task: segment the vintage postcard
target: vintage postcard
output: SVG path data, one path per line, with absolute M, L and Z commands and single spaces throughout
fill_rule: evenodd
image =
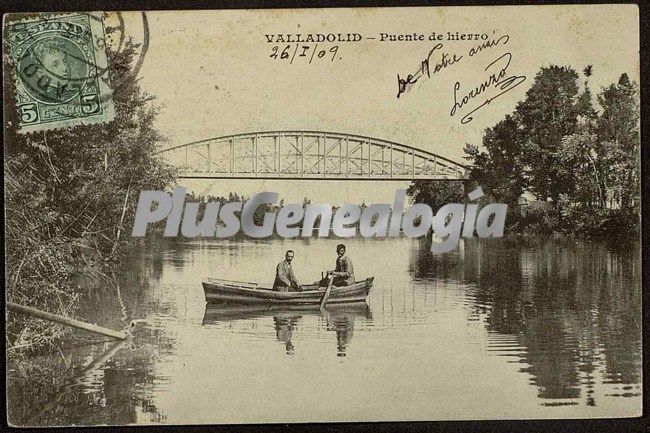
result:
M 7 423 L 16 427 L 539 419 L 634 418 L 642 415 L 642 314 L 640 217 L 639 12 L 637 5 L 591 5 L 136 11 L 94 11 L 7 14 L 3 21 L 3 69 Z

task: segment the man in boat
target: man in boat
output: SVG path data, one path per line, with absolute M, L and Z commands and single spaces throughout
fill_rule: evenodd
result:
M 279 263 L 276 268 L 276 277 L 273 286 L 274 290 L 283 292 L 294 291 L 302 291 L 302 287 L 296 279 L 292 269 L 291 263 L 294 257 L 294 253 L 292 250 L 288 250 L 285 254 L 285 260 Z
M 328 274 L 334 277 L 333 284 L 335 286 L 347 286 L 353 284 L 355 281 L 353 266 L 351 259 L 346 254 L 346 248 L 344 244 L 339 244 L 336 249 L 338 257 L 337 256 L 335 268 L 333 271 L 328 271 Z

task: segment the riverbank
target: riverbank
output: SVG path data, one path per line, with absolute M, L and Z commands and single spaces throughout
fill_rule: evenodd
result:
M 535 202 L 521 209 L 519 215 L 515 214 L 508 221 L 508 227 L 505 231 L 510 235 L 516 235 L 528 237 L 543 236 L 551 236 L 558 238 L 593 240 L 618 243 L 622 241 L 629 242 L 638 241 L 640 233 L 640 214 L 632 209 L 612 209 L 573 205 L 554 206 L 550 203 Z

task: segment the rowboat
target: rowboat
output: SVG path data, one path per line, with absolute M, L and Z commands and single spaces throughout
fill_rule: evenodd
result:
M 323 297 L 326 287 L 317 282 L 309 285 L 303 285 L 303 292 L 281 292 L 273 290 L 271 286 L 262 285 L 238 281 L 209 278 L 202 282 L 204 290 L 206 302 L 210 303 L 224 301 L 239 303 L 254 304 L 306 305 L 318 305 Z M 329 304 L 365 301 L 372 287 L 374 276 L 347 286 L 332 286 L 327 303 Z

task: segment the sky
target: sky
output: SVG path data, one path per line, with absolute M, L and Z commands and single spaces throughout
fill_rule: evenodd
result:
M 594 73 L 588 83 L 594 94 L 626 72 L 638 83 L 639 67 L 638 8 L 634 5 L 576 5 L 562 6 L 439 7 L 284 10 L 179 11 L 147 12 L 149 45 L 138 75 L 141 88 L 153 96 L 160 112 L 155 125 L 167 138 L 167 146 L 231 134 L 272 130 L 319 130 L 364 135 L 405 144 L 461 162 L 465 143 L 480 144 L 483 132 L 514 110 L 517 102 L 523 99 L 539 68 L 553 64 L 571 66 L 579 72 L 590 63 Z M 188 189 L 201 193 L 225 194 L 234 190 L 248 195 L 262 190 L 277 191 L 287 201 L 297 201 L 308 195 L 315 202 L 391 202 L 396 188 L 409 185 L 403 182 L 245 181 L 182 181 Z M 508 75 L 526 76 L 526 80 L 476 113 L 471 122 L 462 125 L 460 115 L 450 116 L 456 81 L 461 95 L 487 78 L 485 67 L 507 52 L 511 53 Z M 333 62 L 326 56 L 309 64 L 306 58 L 294 58 L 294 62 L 269 57 L 275 44 L 282 50 L 287 44 L 267 43 L 265 35 L 282 33 L 359 33 L 365 38 L 358 43 L 320 44 L 321 48 L 339 47 Z M 444 44 L 439 51 L 464 55 L 460 61 L 419 82 L 397 99 L 397 75 L 403 78 L 415 72 L 437 42 Z M 447 32 L 486 34 L 491 39 L 508 34 L 508 44 L 489 48 L 470 58 L 468 51 L 477 41 L 446 41 Z M 444 35 L 443 41 L 380 42 L 380 33 L 429 35 L 433 32 Z M 124 13 L 126 34 L 142 42 L 143 27 L 140 13 Z M 434 54 L 431 65 L 440 57 Z

